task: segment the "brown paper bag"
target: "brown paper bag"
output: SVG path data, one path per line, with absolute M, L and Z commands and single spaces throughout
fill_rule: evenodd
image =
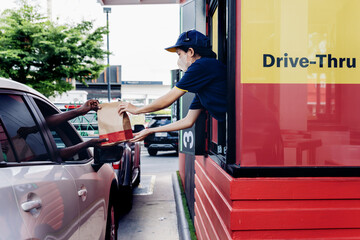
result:
M 125 112 L 119 116 L 118 111 L 118 107 L 121 102 L 115 102 L 109 103 L 100 104 L 101 109 L 97 111 L 98 119 L 99 138 L 106 138 L 110 139 L 106 142 L 102 143 L 102 145 L 111 145 L 129 140 L 133 138 L 133 134 L 132 132 L 130 120 L 127 114 Z

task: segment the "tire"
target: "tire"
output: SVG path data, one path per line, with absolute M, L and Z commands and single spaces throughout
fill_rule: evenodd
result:
M 119 218 L 118 217 L 118 213 L 116 208 L 114 204 L 114 202 L 112 198 L 110 198 L 109 202 L 107 219 L 106 230 L 105 240 L 117 240 L 117 234 Z
M 141 155 L 140 157 L 141 149 L 140 144 L 136 143 L 135 143 L 133 159 L 133 166 L 136 168 L 133 171 L 133 175 L 135 171 L 137 171 L 137 175 L 136 178 L 133 183 L 133 188 L 135 188 L 139 186 L 141 178 L 140 176 L 141 174 Z
M 139 186 L 140 182 L 140 176 L 141 174 L 140 167 L 139 165 L 138 174 L 133 184 L 133 188 L 135 188 Z
M 155 149 L 148 149 L 148 152 L 150 156 L 156 156 L 157 152 L 159 151 Z
M 125 214 L 129 213 L 132 208 L 133 202 L 133 191 L 132 186 L 121 186 L 119 190 L 120 211 L 121 214 Z

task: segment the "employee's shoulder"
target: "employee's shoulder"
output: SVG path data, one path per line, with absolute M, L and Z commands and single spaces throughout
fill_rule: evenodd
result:
M 225 71 L 226 68 L 225 65 L 218 60 L 214 58 L 200 58 L 190 66 L 192 71 L 198 72 L 196 71 L 204 72 L 202 71 L 211 72 L 220 72 Z
M 193 63 L 194 67 L 198 69 L 207 70 L 212 70 L 214 71 L 224 69 L 226 68 L 225 65 L 218 60 L 214 58 L 201 58 L 199 59 Z

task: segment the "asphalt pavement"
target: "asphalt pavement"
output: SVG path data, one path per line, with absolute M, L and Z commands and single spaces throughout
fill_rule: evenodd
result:
M 141 181 L 139 187 L 134 190 L 133 206 L 131 211 L 120 219 L 118 234 L 118 239 L 123 240 L 173 240 L 184 239 L 179 236 L 179 229 L 182 237 L 183 228 L 178 228 L 178 216 L 177 211 L 182 208 L 177 207 L 173 187 L 173 182 L 174 175 L 178 169 L 178 156 L 173 152 L 159 152 L 157 156 L 152 157 L 148 155 L 146 149 L 142 146 L 141 163 Z

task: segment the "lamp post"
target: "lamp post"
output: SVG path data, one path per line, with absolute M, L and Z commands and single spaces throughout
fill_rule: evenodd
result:
M 47 16 L 49 20 L 52 20 L 52 0 L 47 0 Z
M 110 72 L 110 68 L 109 51 L 109 18 L 108 16 L 110 12 L 111 14 L 111 8 L 103 8 L 104 13 L 106 13 L 106 17 L 107 31 L 107 63 L 108 67 L 107 67 L 108 85 L 108 102 L 112 101 L 111 100 L 111 85 L 110 81 L 111 79 Z

